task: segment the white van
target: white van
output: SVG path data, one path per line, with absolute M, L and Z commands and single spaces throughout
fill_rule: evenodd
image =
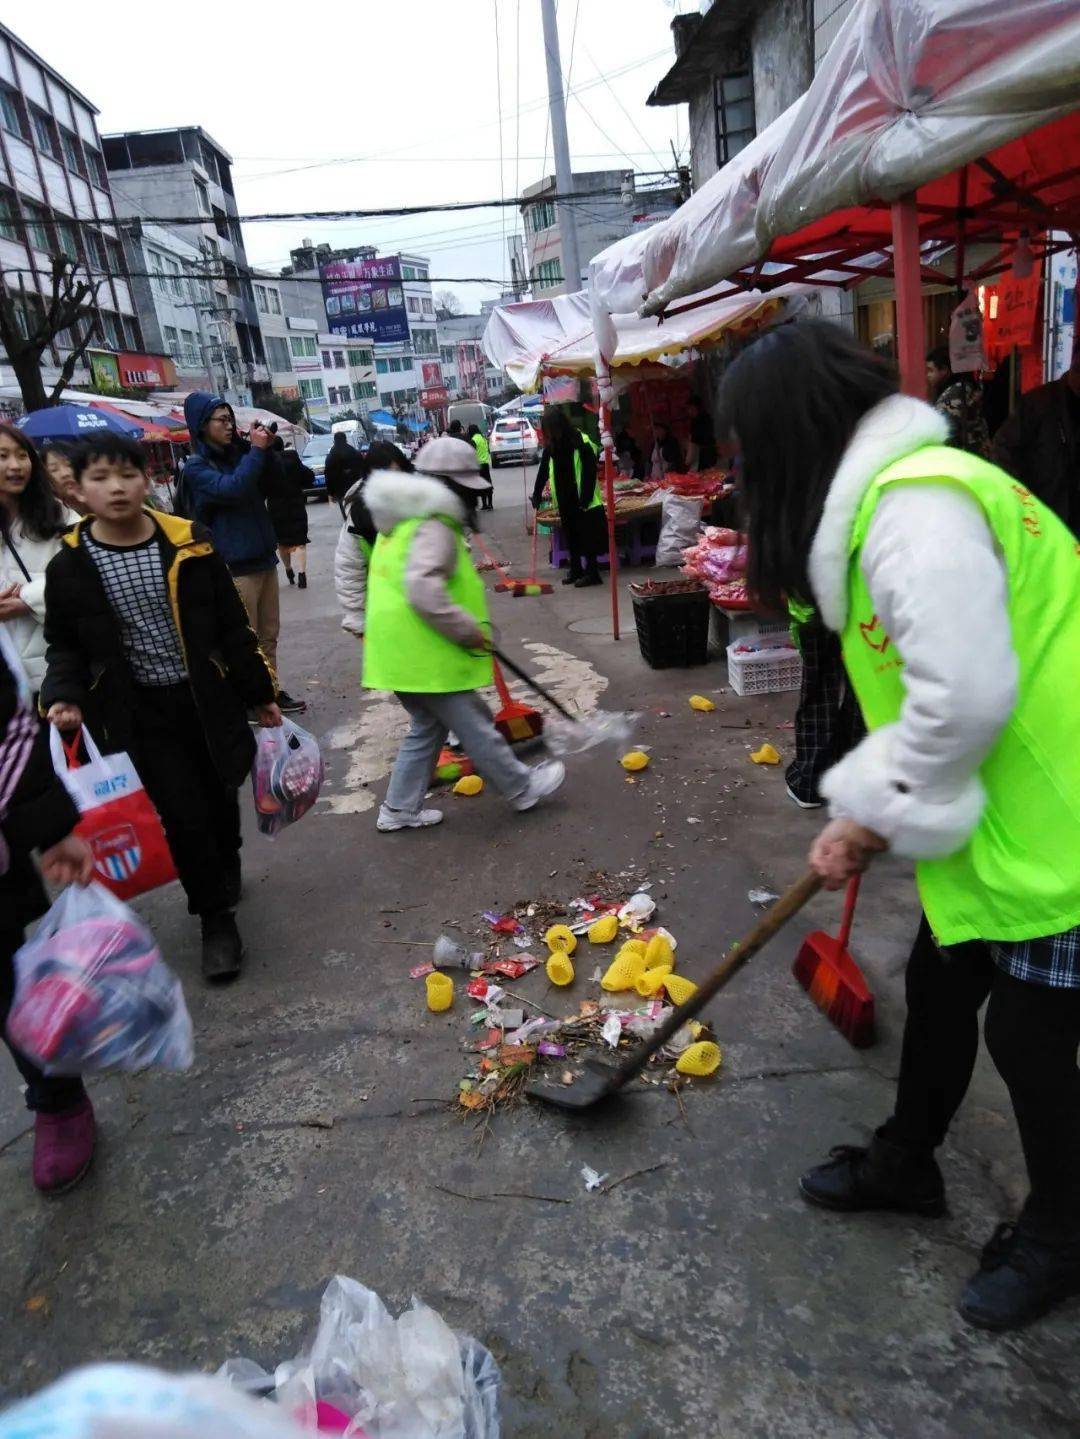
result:
M 491 431 L 494 415 L 493 408 L 483 403 L 472 401 L 460 401 L 449 404 L 447 411 L 447 429 L 455 420 L 459 421 L 466 436 L 471 425 L 476 424 L 486 439 Z

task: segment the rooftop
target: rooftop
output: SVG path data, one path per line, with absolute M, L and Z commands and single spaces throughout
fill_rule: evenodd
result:
M 232 164 L 232 155 L 199 125 L 182 125 L 139 130 L 129 130 L 117 132 L 111 132 L 102 135 L 102 140 L 130 140 L 137 137 L 148 136 L 180 135 L 188 133 L 196 134 L 217 152 L 227 163 Z
M 8 27 L 0 21 L 0 33 L 36 62 L 48 75 L 78 98 L 95 115 L 100 113 L 100 109 L 70 82 L 24 42 Z
M 675 17 L 671 25 L 677 58 L 672 66 L 654 88 L 647 101 L 649 106 L 664 106 L 688 102 L 716 73 L 717 52 L 722 50 L 732 37 L 742 31 L 755 11 L 755 0 L 716 0 L 704 15 L 690 14 Z

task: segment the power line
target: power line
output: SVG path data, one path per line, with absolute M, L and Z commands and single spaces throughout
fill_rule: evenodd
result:
M 645 144 L 649 147 L 649 142 L 607 78 L 604 74 L 586 46 L 585 51 L 586 55 L 596 72 L 600 75 L 612 97 L 632 127 Z M 663 162 L 655 149 L 649 149 L 654 159 L 662 166 Z M 623 151 L 624 157 L 629 158 L 628 152 Z
M 174 278 L 189 281 L 221 280 L 263 284 L 283 281 L 301 284 L 323 284 L 322 278 L 317 275 L 289 275 L 269 276 L 209 271 L 189 271 L 171 272 L 165 276 L 160 271 L 138 270 L 118 271 L 98 270 L 86 270 L 88 280 L 95 282 L 111 279 L 123 281 L 137 277 L 164 282 Z M 421 283 L 435 284 L 479 284 L 504 286 L 503 278 L 483 276 L 455 276 L 451 277 L 429 276 Z M 36 277 L 40 274 L 29 266 L 2 266 L 0 275 L 28 275 Z M 38 294 L 28 293 L 26 299 L 42 299 Z M 344 283 L 342 279 L 331 278 L 326 283 Z

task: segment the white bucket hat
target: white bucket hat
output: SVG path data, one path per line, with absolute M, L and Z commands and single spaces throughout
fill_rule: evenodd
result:
M 443 436 L 427 442 L 414 459 L 415 471 L 452 481 L 462 487 L 478 491 L 487 491 L 490 483 L 481 475 L 476 451 L 471 443 L 448 436 Z

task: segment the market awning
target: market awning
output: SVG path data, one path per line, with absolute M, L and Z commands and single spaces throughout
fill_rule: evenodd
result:
M 135 415 L 124 406 L 115 404 L 99 399 L 90 402 L 94 409 L 108 413 L 125 422 L 141 427 L 142 432 L 141 439 L 143 444 L 160 443 L 187 443 L 189 439 L 188 431 L 183 422 L 161 413 L 154 414 L 152 419 L 148 414 Z M 150 407 L 143 406 L 144 411 Z

